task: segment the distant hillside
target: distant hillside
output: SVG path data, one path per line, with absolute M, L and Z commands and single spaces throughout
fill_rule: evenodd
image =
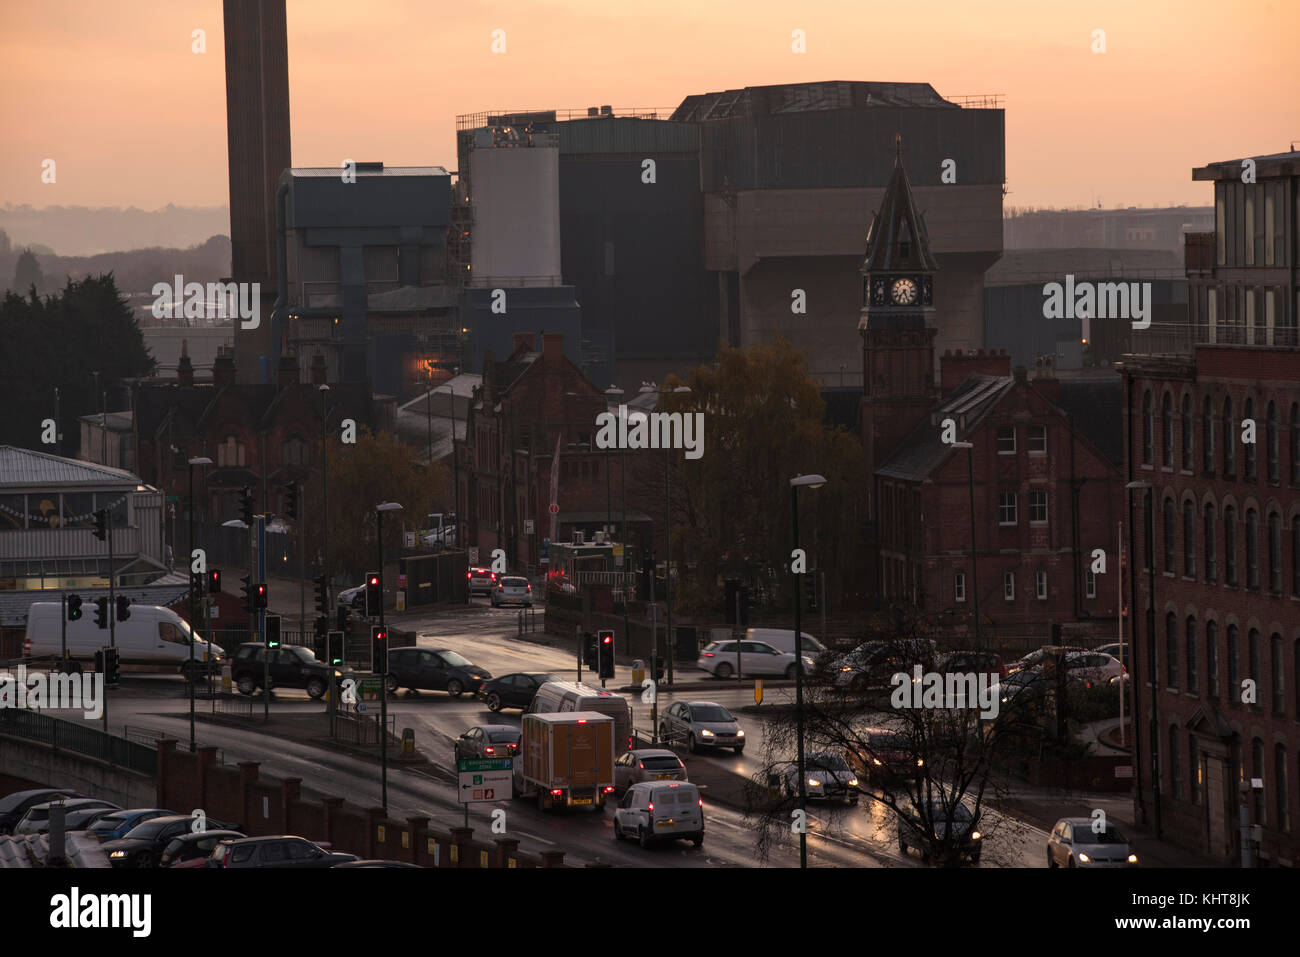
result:
M 62 288 L 68 276 L 77 280 L 110 272 L 114 275 L 117 287 L 123 294 L 148 293 L 158 281 L 170 283 L 176 274 L 182 274 L 187 282 L 213 283 L 231 274 L 232 256 L 230 239 L 224 235 L 213 235 L 202 243 L 184 248 L 157 247 L 105 253 L 92 256 L 43 255 L 37 247 L 33 249 L 44 277 L 37 291 L 44 295 Z M 22 248 L 15 244 L 7 245 L 0 232 L 0 291 L 13 285 L 16 264 Z M 26 295 L 28 289 L 16 289 L 19 294 Z
M 53 206 L 37 209 L 27 205 L 0 207 L 0 226 L 15 247 L 48 247 L 63 256 L 92 256 L 99 253 L 154 248 L 186 248 L 205 242 L 209 237 L 230 232 L 228 207 L 181 207 L 170 205 L 151 211 L 134 208 Z M 9 282 L 11 271 L 0 277 L 0 282 Z

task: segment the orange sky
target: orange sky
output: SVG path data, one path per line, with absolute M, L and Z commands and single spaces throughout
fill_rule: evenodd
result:
M 1189 180 L 1191 166 L 1239 156 L 1283 151 L 1300 136 L 1300 2 L 1290 0 L 913 0 L 904 3 L 879 0 L 514 0 L 507 2 L 400 0 L 288 0 L 293 165 L 337 165 L 345 158 L 455 168 L 454 116 L 478 110 L 674 106 L 687 94 L 751 85 L 820 80 L 925 81 L 944 95 L 1005 94 L 1008 206 L 1208 204 L 1210 190 Z M 221 0 L 42 0 L 33 4 L 7 0 L 0 16 L 0 204 L 107 206 L 222 205 L 228 201 Z M 41 183 L 41 162 L 50 157 L 57 162 L 57 183 Z M 191 53 L 191 30 L 206 29 L 207 54 Z M 807 54 L 791 53 L 791 31 L 806 30 Z M 492 54 L 490 33 L 506 30 L 506 53 Z M 1107 53 L 1092 53 L 1092 30 L 1105 29 Z

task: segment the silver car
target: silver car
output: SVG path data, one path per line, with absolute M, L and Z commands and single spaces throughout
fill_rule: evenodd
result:
M 68 815 L 90 809 L 104 809 L 111 812 L 121 810 L 118 806 L 104 800 L 92 798 L 72 798 L 62 802 L 49 802 L 35 805 L 29 809 L 13 830 L 14 835 L 37 834 L 49 833 L 51 808 L 58 804 L 62 805 Z
M 1113 868 L 1138 866 L 1138 858 L 1120 831 L 1108 822 L 1086 818 L 1067 818 L 1058 820 L 1049 837 L 1047 845 L 1047 862 L 1049 868 L 1107 867 Z
M 645 781 L 668 780 L 688 781 L 687 770 L 679 757 L 672 751 L 664 749 L 639 749 L 626 752 L 615 761 L 614 770 L 614 780 L 616 791 L 622 792 L 633 784 Z
M 739 653 L 736 641 L 719 641 L 711 643 L 703 649 L 696 666 L 716 677 L 724 679 L 734 676 L 738 663 L 743 676 L 780 676 L 793 680 L 796 675 L 796 659 L 794 653 L 783 653 L 768 643 L 757 641 L 739 641 Z M 815 666 L 814 660 L 805 654 L 803 667 L 805 675 L 811 675 Z
M 739 755 L 745 746 L 745 731 L 740 728 L 736 718 L 724 707 L 714 702 L 700 701 L 674 702 L 663 714 L 660 720 L 659 735 L 662 739 L 673 741 L 685 740 L 689 751 L 694 754 L 702 747 L 716 748 L 730 747 Z
M 806 775 L 804 793 L 809 800 L 843 800 L 854 805 L 859 802 L 859 780 L 843 756 L 829 752 L 810 752 L 805 755 L 804 768 Z M 792 762 L 785 776 L 786 793 L 791 796 L 799 795 L 798 762 Z
M 526 578 L 515 576 L 503 576 L 498 579 L 495 589 L 491 590 L 491 606 L 498 607 L 508 604 L 515 604 L 527 607 L 532 607 L 532 598 L 531 585 Z

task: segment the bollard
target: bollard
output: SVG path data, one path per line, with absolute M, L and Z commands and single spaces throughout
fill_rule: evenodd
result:
M 413 757 L 415 752 L 414 743 L 414 730 L 410 728 L 404 728 L 402 732 L 401 747 L 400 753 L 404 757 Z
M 632 665 L 632 681 L 634 685 L 640 686 L 645 677 L 645 666 L 644 661 L 640 659 L 635 659 Z

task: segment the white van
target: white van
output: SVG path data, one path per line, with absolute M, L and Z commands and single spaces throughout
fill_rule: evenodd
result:
M 203 661 L 208 658 L 210 667 L 216 666 L 222 657 L 219 648 L 194 635 L 186 621 L 169 609 L 155 606 L 131 605 L 127 621 L 115 621 L 113 628 L 121 665 L 177 665 L 183 674 L 189 666 L 192 639 L 197 672 L 203 675 Z M 61 621 L 63 606 L 58 602 L 35 602 L 29 608 L 26 631 L 33 658 L 56 659 L 63 657 L 63 643 Z M 92 600 L 83 602 L 82 618 L 66 623 L 67 651 L 72 660 L 93 661 L 95 652 L 109 644 L 110 632 L 108 628 L 99 629 L 94 620 L 95 607 Z
M 606 715 L 614 719 L 615 743 L 615 754 L 620 754 L 632 748 L 632 708 L 628 701 L 620 694 L 584 683 L 556 681 L 545 683 L 539 688 L 526 713 L 553 713 L 583 711 Z
M 653 781 L 633 784 L 624 795 L 615 811 L 614 832 L 615 839 L 637 838 L 643 847 L 648 847 L 652 842 L 688 838 L 697 848 L 702 845 L 705 831 L 702 800 L 696 785 L 686 782 Z
M 759 641 L 771 645 L 781 652 L 791 654 L 795 653 L 794 642 L 794 630 L 759 628 L 748 628 L 746 634 L 746 639 L 750 641 Z M 801 631 L 801 643 L 805 656 L 815 659 L 826 651 L 826 647 L 809 634 Z

